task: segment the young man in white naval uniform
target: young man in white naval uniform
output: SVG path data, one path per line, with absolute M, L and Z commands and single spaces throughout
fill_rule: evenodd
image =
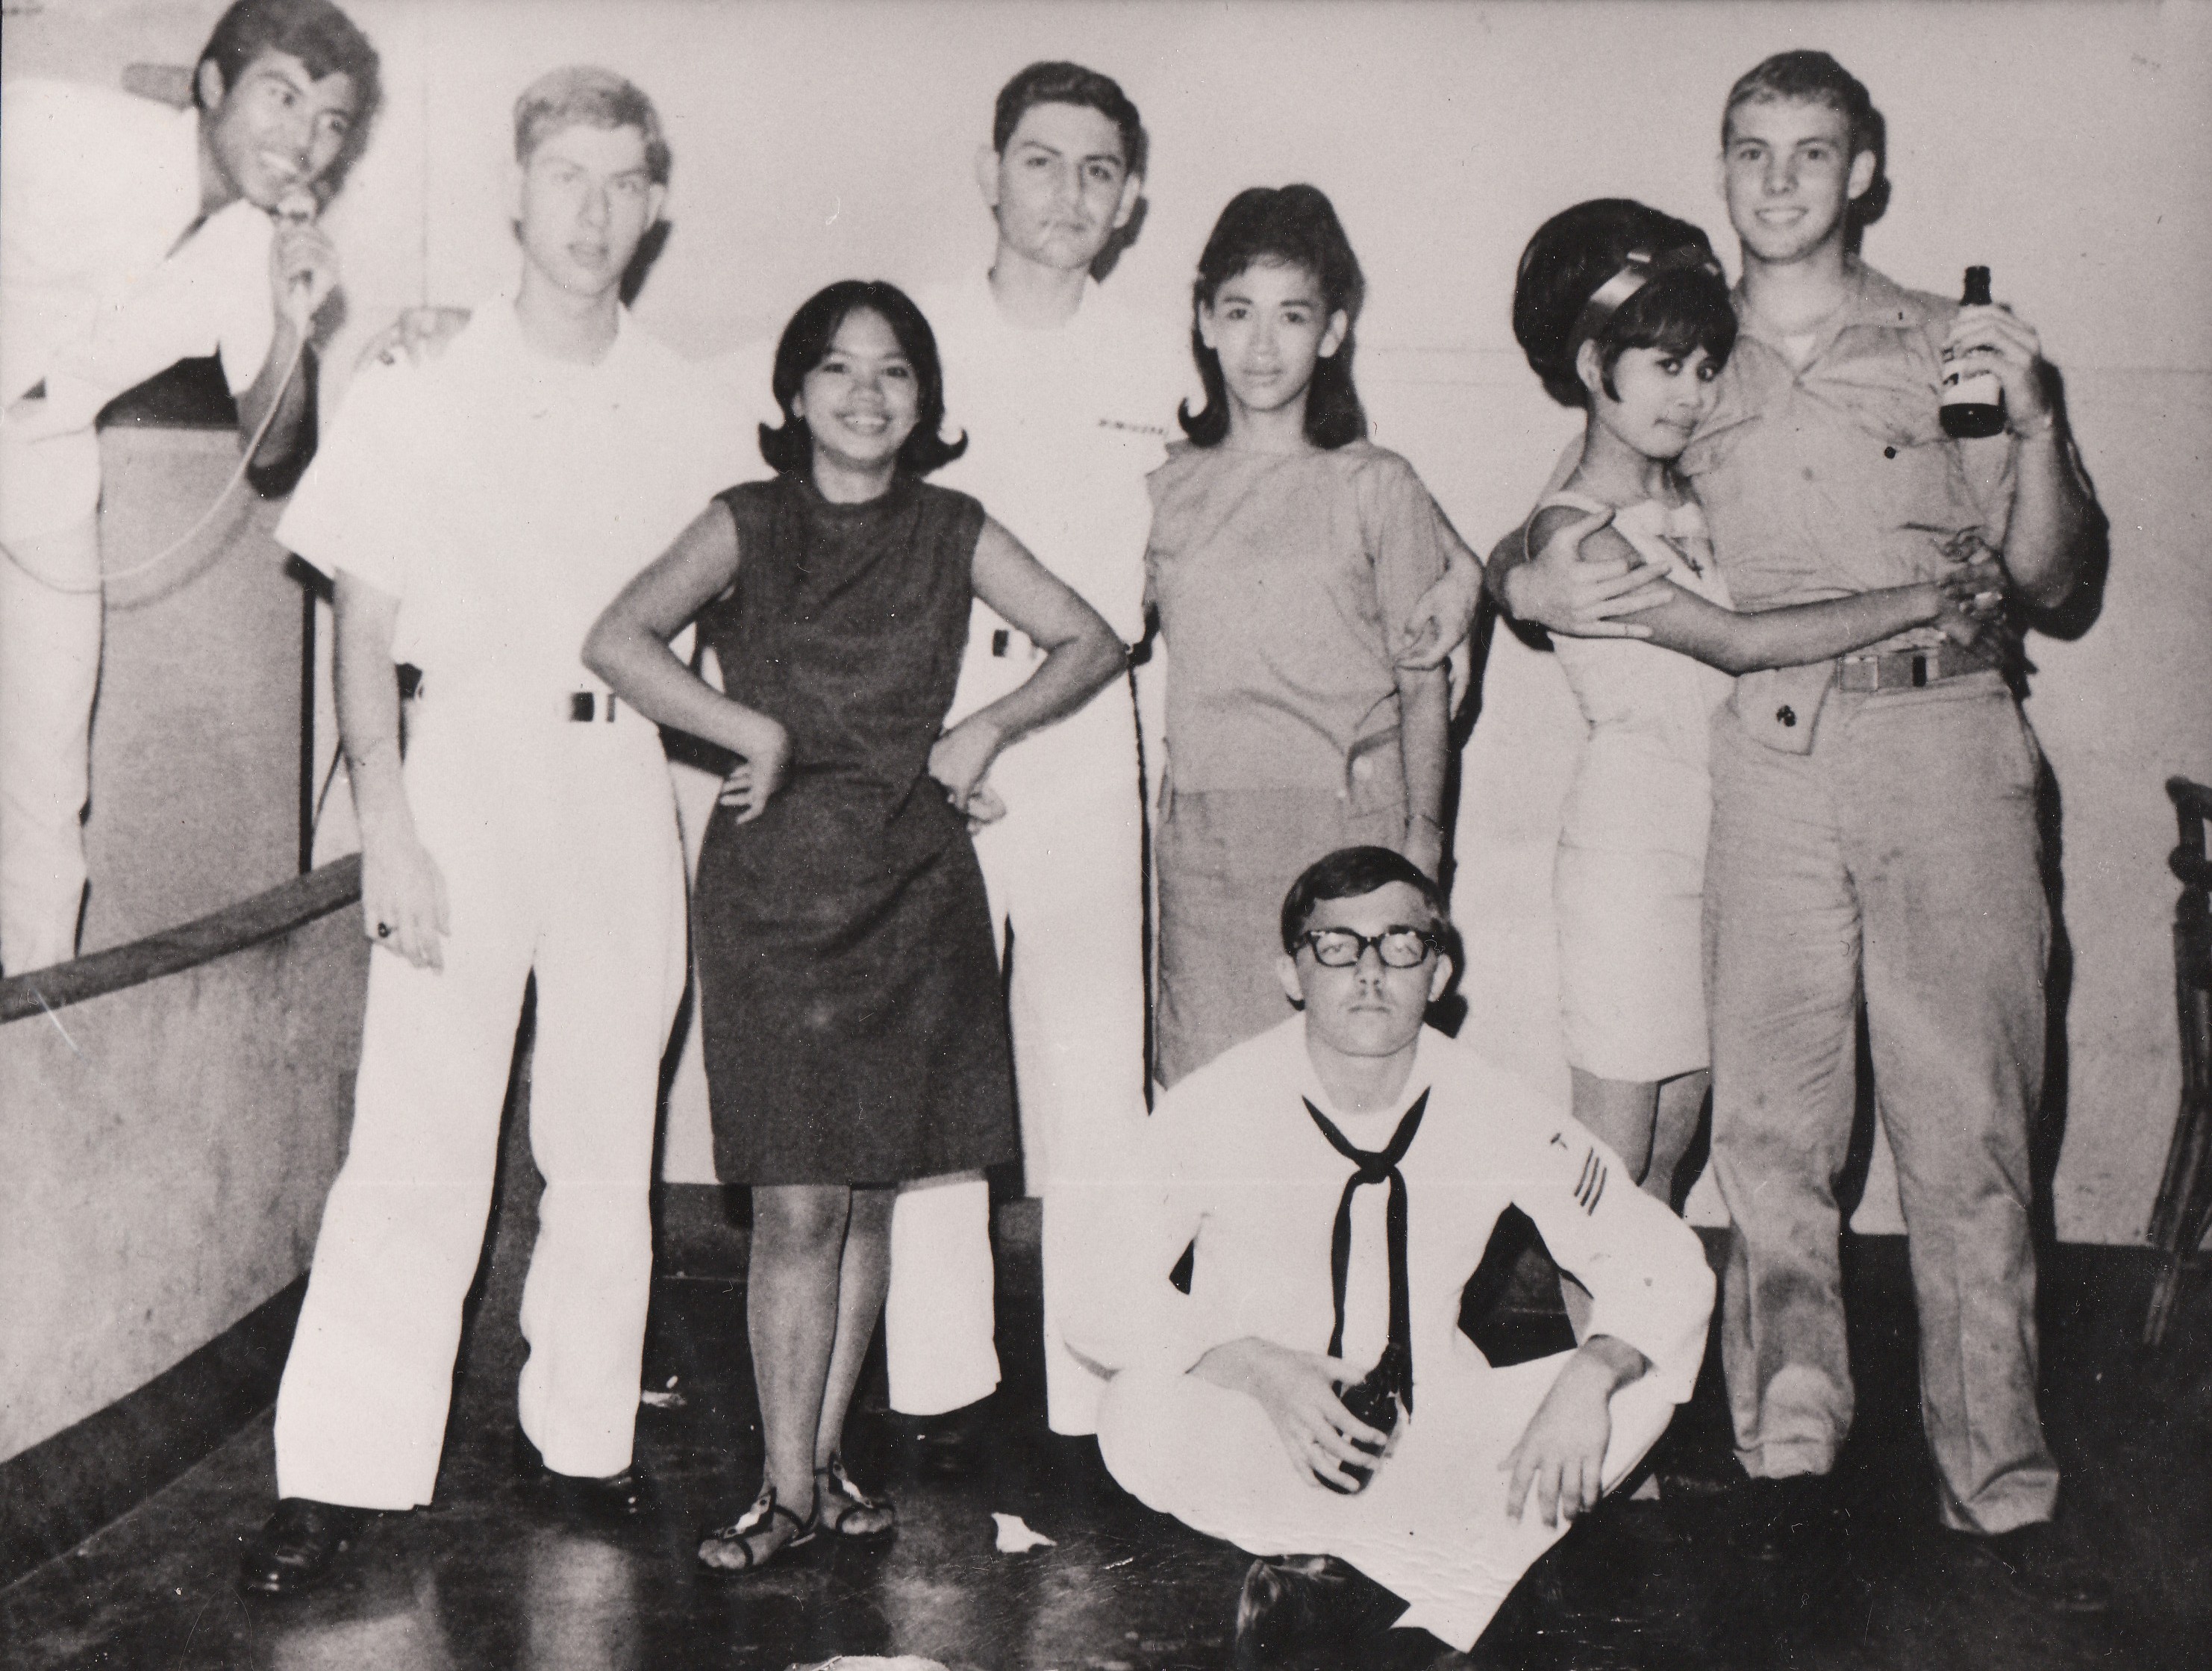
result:
M 104 605 L 97 516 L 101 483 L 96 416 L 106 403 L 181 359 L 219 353 L 246 437 L 268 424 L 252 465 L 264 473 L 286 469 L 313 445 L 306 337 L 339 278 L 336 247 L 311 221 L 361 149 L 379 99 L 378 56 L 351 21 L 327 0 L 239 0 L 217 23 L 191 76 L 194 106 L 185 112 L 124 92 L 63 82 L 10 81 L 0 137 L 0 970 L 16 975 L 75 956 L 86 879 L 82 821 L 89 790 L 89 736 L 100 657 Z
M 365 369 L 277 536 L 336 579 L 339 723 L 362 826 L 363 927 L 375 943 L 349 1157 L 331 1194 L 276 1414 L 279 1508 L 245 1553 L 241 1585 L 273 1595 L 313 1583 L 370 1510 L 407 1510 L 433 1494 L 465 1297 L 479 1257 L 497 1154 L 499 1117 L 526 977 L 536 974 L 538 1019 L 531 1098 L 532 1150 L 546 1183 L 520 1319 L 529 1352 L 518 1389 L 524 1459 L 570 1509 L 605 1517 L 637 1514 L 647 1496 L 631 1454 L 652 1255 L 647 1198 L 659 1059 L 684 978 L 684 877 L 658 729 L 615 702 L 580 666 L 580 644 L 600 609 L 724 485 L 733 449 L 724 417 L 696 373 L 628 319 L 617 298 L 625 269 L 661 210 L 670 161 L 656 112 L 642 92 L 608 71 L 572 67 L 540 78 L 515 106 L 515 227 L 524 260 L 516 291 L 493 301 L 429 364 Z M 422 670 L 402 772 L 394 662 Z
M 1637 1463 L 1693 1388 L 1715 1288 L 1695 1234 L 1625 1175 L 1619 1161 L 1553 1100 L 1422 1023 L 1449 981 L 1441 896 L 1413 864 L 1388 848 L 1344 848 L 1309 866 L 1282 908 L 1281 984 L 1303 1012 L 1177 1082 L 1100 1193 L 1119 1193 L 1120 1237 L 1067 1303 L 1076 1346 L 1118 1370 L 1099 1411 L 1100 1449 L 1115 1478 L 1147 1504 L 1258 1555 L 1239 1607 L 1239 1664 L 1282 1646 L 1283 1625 L 1341 1583 L 1348 1562 L 1407 1604 L 1398 1621 L 1468 1650 L 1529 1565 Z M 1533 1218 L 1549 1248 L 1596 1297 L 1579 1349 L 1496 1369 L 1457 1328 L 1462 1291 L 1509 1203 Z M 1174 1287 L 1169 1272 L 1195 1238 L 1189 1291 Z
M 1142 637 L 1142 558 L 1151 510 L 1144 476 L 1162 460 L 1176 400 L 1190 380 L 1188 353 L 1169 325 L 1132 313 L 1103 291 L 1090 270 L 1141 197 L 1144 139 L 1137 110 L 1113 80 L 1073 64 L 1037 63 L 1021 71 L 998 95 L 992 143 L 977 153 L 977 184 L 998 227 L 990 269 L 922 299 L 945 366 L 949 428 L 966 430 L 969 448 L 940 478 L 977 498 L 1131 643 Z M 1006 815 L 977 830 L 976 846 L 1002 933 L 1010 923 L 1015 945 L 1009 993 L 1028 1189 L 1044 1198 L 1048 1404 L 1051 1426 L 1064 1434 L 1092 1431 L 1097 1380 L 1066 1355 L 1058 1340 L 1056 1293 L 1063 1256 L 1052 1203 L 1070 1139 L 1085 1128 L 1122 1127 L 1143 1109 L 1146 1085 L 1142 789 L 1133 685 L 1123 678 L 1057 725 L 1005 752 L 990 776 Z M 893 1407 L 927 1416 L 974 1404 L 997 1384 L 986 1185 L 979 1176 L 908 1188 L 896 1207 L 887 1340 Z M 1021 684 L 1042 652 L 979 601 L 950 723 Z

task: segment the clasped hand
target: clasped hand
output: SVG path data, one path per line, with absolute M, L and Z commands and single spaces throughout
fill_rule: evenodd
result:
M 1195 1376 L 1255 1399 L 1268 1415 L 1295 1470 L 1304 1482 L 1342 1492 L 1356 1492 L 1363 1482 L 1348 1469 L 1372 1470 L 1393 1437 L 1358 1419 L 1344 1406 L 1335 1388 L 1358 1378 L 1359 1371 L 1341 1359 L 1322 1353 L 1294 1350 L 1257 1337 L 1248 1337 L 1212 1348 L 1190 1371 Z
M 745 823 L 757 818 L 787 778 L 792 753 L 790 734 L 781 724 L 764 715 L 755 715 L 738 750 L 739 758 L 724 780 L 717 798 L 720 805 L 732 809 L 736 823 Z
M 1953 566 L 1935 582 L 1942 601 L 1935 623 L 1952 642 L 1970 649 L 1983 644 L 2002 617 L 2010 583 L 1996 554 L 1982 543 L 1978 535 L 1969 535 L 1971 544 L 1955 553 Z
M 1397 658 L 1397 665 L 1424 671 L 1441 665 L 1470 632 L 1480 602 L 1483 573 L 1480 564 L 1471 558 L 1454 562 L 1417 600 L 1407 623 L 1407 640 Z
M 928 757 L 927 771 L 943 787 L 951 806 L 966 818 L 971 831 L 1005 817 L 1006 809 L 1003 801 L 983 780 L 1001 744 L 998 731 L 978 714 L 952 726 L 938 738 Z

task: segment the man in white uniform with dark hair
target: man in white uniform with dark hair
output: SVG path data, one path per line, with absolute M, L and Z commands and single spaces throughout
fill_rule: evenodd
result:
M 998 95 L 992 143 L 976 155 L 977 184 L 998 227 L 992 265 L 963 283 L 921 295 L 945 368 L 948 432 L 967 432 L 969 448 L 939 479 L 975 496 L 1130 643 L 1143 637 L 1142 561 L 1151 509 L 1144 477 L 1162 461 L 1176 400 L 1190 380 L 1188 353 L 1174 330 L 1127 310 L 1100 287 L 1091 269 L 1134 212 L 1143 189 L 1144 136 L 1137 110 L 1113 80 L 1073 63 L 1036 63 L 1019 72 Z M 1003 939 L 1011 923 L 1013 947 L 1009 993 L 1027 1188 L 1043 1198 L 1048 1415 L 1055 1431 L 1090 1433 L 1099 1382 L 1060 1346 L 1057 1296 L 1065 1261 L 1053 1199 L 1072 1135 L 1143 1109 L 1146 1087 L 1142 789 L 1133 685 L 1123 678 L 1057 725 L 1006 750 L 988 780 L 1006 815 L 977 830 L 975 843 Z M 887 1341 L 893 1407 L 924 1417 L 974 1404 L 997 1385 L 986 1184 L 979 1176 L 904 1190 L 896 1209 Z M 1042 653 L 1026 637 L 978 601 L 950 723 L 1020 685 Z
M 362 926 L 374 944 L 350 1146 L 328 1202 L 276 1414 L 279 1507 L 245 1553 L 242 1586 L 276 1595 L 314 1583 L 370 1510 L 404 1510 L 430 1501 L 445 1429 L 463 1301 L 478 1262 L 496 1163 L 501 1109 L 526 980 L 536 976 L 537 1023 L 530 1109 L 532 1152 L 545 1184 L 520 1318 L 529 1352 L 518 1388 L 522 1462 L 572 1510 L 605 1519 L 637 1515 L 648 1496 L 631 1455 L 653 1250 L 647 1197 L 660 1058 L 684 979 L 684 884 L 672 793 L 658 731 L 585 671 L 580 650 L 598 613 L 726 484 L 734 449 L 726 410 L 690 368 L 633 324 L 617 301 L 622 276 L 662 207 L 670 157 L 651 101 L 611 71 L 573 67 L 541 77 L 515 106 L 515 226 L 523 258 L 519 288 L 486 304 L 434 361 L 363 370 L 277 537 L 335 578 L 338 717 L 362 835 Z M 401 767 L 395 662 L 421 670 Z
M 1267 1659 L 1285 1644 L 1286 1625 L 1327 1623 L 1326 1599 L 1356 1568 L 1407 1605 L 1396 1622 L 1469 1650 L 1529 1565 L 1635 1466 L 1693 1390 L 1715 1287 L 1694 1232 L 1636 1187 L 1618 1160 L 1553 1100 L 1422 1023 L 1449 981 L 1441 896 L 1410 860 L 1371 846 L 1340 850 L 1310 866 L 1292 886 L 1283 909 L 1280 981 L 1303 1012 L 1178 1082 L 1130 1145 L 1123 1179 L 1097 1183 L 1123 1233 L 1066 1306 L 1070 1339 L 1085 1356 L 1118 1370 L 1099 1410 L 1099 1447 L 1116 1480 L 1149 1505 L 1257 1554 L 1238 1611 L 1239 1652 Z M 1553 1256 L 1595 1296 L 1583 1344 L 1575 1351 L 1494 1369 L 1457 1327 L 1462 1291 L 1509 1204 L 1533 1218 Z M 1170 1270 L 1195 1240 L 1188 1293 L 1171 1285 Z

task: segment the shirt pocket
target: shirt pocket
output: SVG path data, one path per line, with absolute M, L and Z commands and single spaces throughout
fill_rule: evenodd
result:
M 1876 443 L 1901 451 L 1948 442 L 1940 422 L 1941 360 L 1925 333 L 1883 326 L 1849 327 L 1807 379 L 1808 390 L 1825 404 L 1838 410 Z

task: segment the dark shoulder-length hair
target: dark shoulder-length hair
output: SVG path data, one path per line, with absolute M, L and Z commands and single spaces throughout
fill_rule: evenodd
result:
M 759 425 L 762 457 L 781 474 L 805 476 L 812 460 L 811 433 L 793 409 L 806 375 L 822 362 L 844 320 L 856 311 L 873 312 L 885 321 L 915 372 L 917 386 L 917 422 L 897 455 L 897 468 L 916 477 L 925 476 L 965 453 L 966 435 L 947 442 L 939 434 L 945 414 L 943 374 L 933 333 L 921 309 L 902 290 L 885 281 L 845 280 L 830 285 L 800 305 L 779 339 L 772 375 L 772 391 L 784 417 L 781 425 Z
M 1364 276 L 1340 221 L 1326 195 L 1310 185 L 1295 184 L 1279 188 L 1253 187 L 1241 192 L 1224 208 L 1201 254 L 1193 300 L 1192 348 L 1207 399 L 1202 410 L 1194 414 L 1186 402 L 1178 413 L 1181 425 L 1195 445 L 1212 447 L 1226 437 L 1229 426 L 1228 397 L 1218 354 L 1204 343 L 1199 320 L 1224 284 L 1255 264 L 1281 264 L 1298 266 L 1312 275 L 1321 290 L 1325 315 L 1342 312 L 1348 321 L 1344 338 L 1334 355 L 1318 361 L 1307 394 L 1304 428 L 1308 440 L 1322 449 L 1333 449 L 1367 435 L 1367 421 L 1352 380 L 1354 329 L 1364 300 Z

